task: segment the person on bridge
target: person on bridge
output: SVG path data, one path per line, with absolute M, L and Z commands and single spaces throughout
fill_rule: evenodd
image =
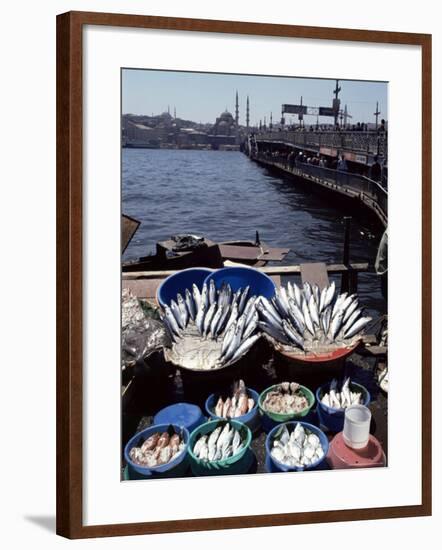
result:
M 348 171 L 348 168 L 346 160 L 343 154 L 341 156 L 337 164 L 337 170 L 340 171 Z
M 380 182 L 381 180 L 382 169 L 380 164 L 378 160 L 378 156 L 376 154 L 374 157 L 374 162 L 371 167 L 370 170 L 370 179 L 371 179 L 377 182 Z

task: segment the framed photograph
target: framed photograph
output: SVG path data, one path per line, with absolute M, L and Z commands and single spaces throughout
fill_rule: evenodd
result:
M 82 12 L 68 12 L 57 17 L 57 533 L 65 537 L 80 538 L 431 515 L 431 35 Z

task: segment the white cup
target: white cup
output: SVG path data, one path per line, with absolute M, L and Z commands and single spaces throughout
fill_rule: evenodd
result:
M 371 411 L 366 407 L 362 405 L 353 405 L 345 409 L 343 436 L 345 444 L 350 447 L 356 449 L 362 449 L 368 444 L 371 418 Z

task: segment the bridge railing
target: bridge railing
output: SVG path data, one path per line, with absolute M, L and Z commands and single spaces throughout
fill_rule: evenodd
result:
M 363 194 L 369 199 L 376 203 L 386 217 L 388 212 L 388 191 L 379 183 L 361 175 L 352 173 L 296 161 L 290 164 L 287 160 L 287 155 L 270 155 L 262 153 L 254 157 L 259 160 L 263 160 L 280 166 L 298 176 L 313 179 L 357 192 Z
M 314 148 L 318 150 L 322 147 L 344 150 L 373 155 L 377 155 L 386 158 L 387 154 L 387 137 L 385 133 L 373 131 L 309 131 L 296 131 L 280 130 L 282 131 L 261 132 L 256 135 L 256 141 L 282 142 L 301 147 L 307 147 Z

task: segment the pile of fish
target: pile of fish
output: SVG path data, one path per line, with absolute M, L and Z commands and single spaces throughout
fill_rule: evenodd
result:
M 286 425 L 283 425 L 273 439 L 273 446 L 270 452 L 272 457 L 279 462 L 290 467 L 301 467 L 313 465 L 321 459 L 325 453 L 318 436 L 306 429 L 299 423 L 297 423 L 294 430 L 290 433 Z
M 237 430 L 228 422 L 224 425 L 217 426 L 210 434 L 201 435 L 194 445 L 193 454 L 198 458 L 206 462 L 214 462 L 224 460 L 237 454 L 243 448 L 244 444 L 239 431 Z
M 244 381 L 239 379 L 239 382 L 235 383 L 233 387 L 233 392 L 232 396 L 227 397 L 225 401 L 223 400 L 222 396 L 220 396 L 214 409 L 216 416 L 224 418 L 234 418 L 242 416 L 251 411 L 255 405 L 255 402 L 253 398 L 248 397 Z
M 262 403 L 262 408 L 268 412 L 282 414 L 296 414 L 301 412 L 309 406 L 309 403 L 300 386 L 300 385 L 294 382 L 283 382 L 275 387 L 266 394 Z
M 338 391 L 338 382 L 334 378 L 330 384 L 329 392 L 324 394 L 320 401 L 329 408 L 344 409 L 351 405 L 360 404 L 362 403 L 362 392 L 352 392 L 350 389 L 351 381 L 349 377 L 343 381 L 340 391 Z
M 307 281 L 302 288 L 289 282 L 286 288 L 282 286 L 276 290 L 274 298 L 270 301 L 261 296 L 256 306 L 259 314 L 259 326 L 262 331 L 281 344 L 288 347 L 287 351 L 294 351 L 300 353 L 312 351 L 317 353 L 328 351 L 332 348 L 351 346 L 358 339 L 361 332 L 372 319 L 363 315 L 356 294 L 337 294 L 334 281 L 321 291 L 316 284 L 310 285 Z
M 132 461 L 136 464 L 150 468 L 166 464 L 176 458 L 179 453 L 183 452 L 185 445 L 181 436 L 175 432 L 171 435 L 166 432 L 163 433 L 155 432 L 143 442 L 140 447 L 134 447 L 130 450 L 129 455 Z
M 191 291 L 186 289 L 184 295 L 177 294 L 177 299 L 170 302 L 170 306 L 165 306 L 164 310 L 163 321 L 172 339 L 172 347 L 167 352 L 167 357 L 174 363 L 192 370 L 205 370 L 222 368 L 235 362 L 246 353 L 261 336 L 257 332 L 259 319 L 255 306 L 257 296 L 249 296 L 249 287 L 233 292 L 229 284 L 223 283 L 218 292 L 212 279 L 209 285 L 204 284 L 201 291 L 194 283 Z

